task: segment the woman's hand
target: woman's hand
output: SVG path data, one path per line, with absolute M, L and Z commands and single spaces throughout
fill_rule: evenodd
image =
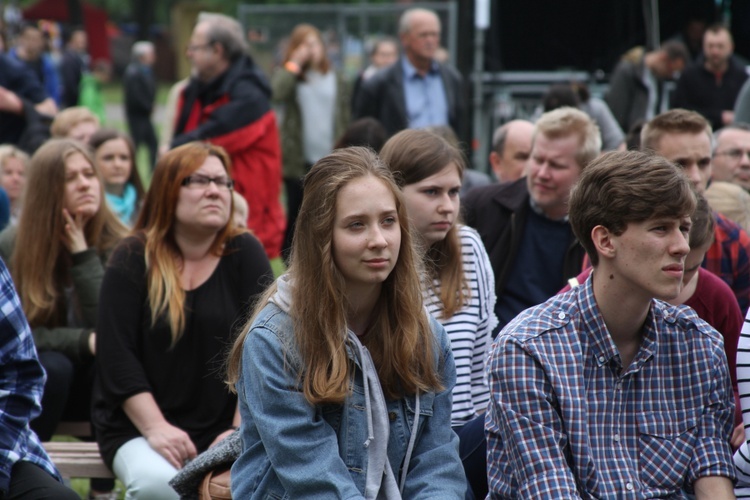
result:
M 150 446 L 167 460 L 172 465 L 178 469 L 182 468 L 185 462 L 193 458 L 197 455 L 197 451 L 188 434 L 182 430 L 167 423 L 164 423 L 151 429 L 148 434 L 144 436 L 147 440 Z
M 309 48 L 306 44 L 300 44 L 290 55 L 289 60 L 295 63 L 301 68 L 310 60 L 311 56 L 311 52 Z
M 80 212 L 73 218 L 67 209 L 63 208 L 63 215 L 65 222 L 63 243 L 71 254 L 79 253 L 88 249 L 84 231 L 85 225 L 83 216 Z

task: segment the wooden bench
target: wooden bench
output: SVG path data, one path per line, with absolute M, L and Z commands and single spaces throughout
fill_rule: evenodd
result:
M 60 421 L 55 430 L 54 434 L 58 435 L 75 437 L 80 438 L 89 438 L 93 436 L 90 421 Z
M 114 477 L 112 473 L 104 463 L 101 457 L 96 442 L 47 442 L 42 444 L 54 464 L 64 478 L 110 478 Z

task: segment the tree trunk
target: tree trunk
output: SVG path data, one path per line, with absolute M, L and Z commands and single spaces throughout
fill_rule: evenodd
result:
M 133 8 L 134 18 L 138 25 L 137 40 L 150 40 L 150 28 L 154 21 L 155 7 L 156 2 L 152 0 L 134 0 L 132 4 Z
M 82 6 L 80 0 L 68 0 L 69 22 L 72 26 L 83 26 L 83 15 Z

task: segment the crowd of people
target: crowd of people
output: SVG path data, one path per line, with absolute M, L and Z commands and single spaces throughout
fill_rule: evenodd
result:
M 430 9 L 410 8 L 401 15 L 397 34 L 372 43 L 371 62 L 352 85 L 328 58 L 323 33 L 308 23 L 293 29 L 278 67 L 268 78 L 250 56 L 243 28 L 233 17 L 200 13 L 186 49 L 192 76 L 174 85 L 160 144 L 153 124 L 155 47 L 148 41 L 136 42 L 123 81 L 128 133 L 102 126 L 102 117 L 81 95 L 90 65 L 85 56 L 85 30 L 73 30 L 58 66 L 47 56 L 40 27 L 25 24 L 0 62 L 0 379 L 0 498 L 76 498 L 43 450 L 62 420 L 89 420 L 104 463 L 122 483 L 126 499 L 195 498 L 209 462 L 222 455 L 234 498 L 668 498 L 725 499 L 750 496 L 750 332 L 746 318 L 750 301 L 750 83 L 725 25 L 706 26 L 701 55 L 694 57 L 680 40 L 668 40 L 652 52 L 637 48 L 623 55 L 601 100 L 578 81 L 551 86 L 534 121 L 512 120 L 493 131 L 487 175 L 470 169 L 456 133 L 467 119 L 463 77 L 450 64 L 438 61 L 441 21 Z M 91 480 L 90 498 L 117 498 L 113 479 Z M 152 175 L 147 186 L 135 166 L 139 146 L 147 148 Z

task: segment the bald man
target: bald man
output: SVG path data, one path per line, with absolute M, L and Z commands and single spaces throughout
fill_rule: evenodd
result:
M 525 164 L 529 157 L 531 149 L 531 141 L 534 127 L 531 122 L 519 119 L 506 123 L 495 130 L 492 140 L 492 151 L 488 157 L 493 171 L 499 182 L 509 182 L 514 181 L 522 177 Z

